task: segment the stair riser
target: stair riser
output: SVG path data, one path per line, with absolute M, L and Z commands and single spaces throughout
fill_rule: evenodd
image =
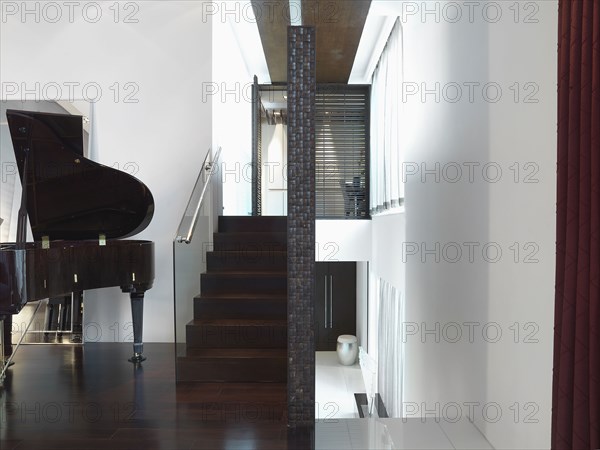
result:
M 256 245 L 270 243 L 287 244 L 287 233 L 279 232 L 217 232 L 213 234 L 213 240 L 243 243 L 250 243 Z
M 279 252 L 287 250 L 287 235 L 278 233 L 273 234 L 267 233 L 235 234 L 224 234 L 216 233 L 213 238 L 213 251 L 233 251 L 256 252 Z
M 287 345 L 287 329 L 284 327 L 262 326 L 247 326 L 243 325 L 237 326 L 187 325 L 186 330 L 187 344 L 188 348 L 285 348 Z
M 199 319 L 215 319 L 219 318 L 226 319 L 280 319 L 284 320 L 287 316 L 287 303 L 285 299 L 281 300 L 258 300 L 254 299 L 250 300 L 244 299 L 210 299 L 196 298 L 194 301 L 194 318 Z
M 211 252 L 207 253 L 207 269 L 209 272 L 214 271 L 242 271 L 247 270 L 270 271 L 287 271 L 287 255 L 280 252 L 268 251 L 259 253 L 246 251 L 234 252 L 219 253 Z
M 267 216 L 257 217 L 234 217 L 220 216 L 218 225 L 220 232 L 251 232 L 255 231 L 260 232 L 266 232 L 270 231 L 285 232 L 287 229 L 287 217 L 271 217 Z
M 224 241 L 215 240 L 213 244 L 213 251 L 250 251 L 273 252 L 283 252 L 287 251 L 287 243 L 280 243 L 275 241 L 255 242 L 235 242 L 235 240 L 222 240 Z
M 252 277 L 253 276 L 243 277 L 228 277 L 217 274 L 205 274 L 201 274 L 201 285 L 202 293 L 206 295 L 217 294 L 242 294 L 253 293 L 276 294 L 287 295 L 287 280 L 286 276 Z
M 287 378 L 286 358 L 270 359 L 220 359 L 216 360 L 206 359 L 197 359 L 180 358 L 177 363 L 178 381 L 215 382 L 286 382 Z

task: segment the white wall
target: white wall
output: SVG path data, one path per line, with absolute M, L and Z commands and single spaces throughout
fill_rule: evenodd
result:
M 223 180 L 223 215 L 251 215 L 251 193 L 252 115 L 251 102 L 253 74 L 249 73 L 232 27 L 240 25 L 235 22 L 245 19 L 243 15 L 233 14 L 228 15 L 216 14 L 213 19 L 213 79 L 203 87 L 203 97 L 212 98 L 213 106 L 214 146 L 222 146 L 220 167 Z
M 446 324 L 469 322 L 485 323 L 487 319 L 487 267 L 480 257 L 473 263 L 463 256 L 455 264 L 441 257 L 440 253 L 448 244 L 457 243 L 462 251 L 466 242 L 486 243 L 488 233 L 488 185 L 479 177 L 472 183 L 464 179 L 454 184 L 436 179 L 437 166 L 475 161 L 484 164 L 489 160 L 488 139 L 488 106 L 479 94 L 472 103 L 465 97 L 453 104 L 432 94 L 422 97 L 424 90 L 436 90 L 436 83 L 485 82 L 489 77 L 487 63 L 487 25 L 481 20 L 469 25 L 450 23 L 430 16 L 427 20 L 410 16 L 404 23 L 404 62 L 405 88 L 417 86 L 418 94 L 405 97 L 406 117 L 413 119 L 402 128 L 408 168 L 416 168 L 416 173 L 406 177 L 406 240 L 399 256 L 406 263 L 405 310 L 406 323 L 401 338 L 405 343 L 405 411 L 406 416 L 444 415 L 444 406 L 469 402 L 483 403 L 485 399 L 486 369 L 485 345 L 480 338 L 471 343 L 465 338 L 453 344 L 440 337 L 442 330 L 451 331 Z M 479 423 L 477 412 L 473 420 Z
M 401 257 L 402 248 L 405 240 L 406 217 L 405 212 L 401 210 L 394 214 L 379 215 L 372 218 L 371 236 L 372 242 L 372 264 L 371 270 L 380 277 L 397 287 L 401 287 L 405 285 L 405 265 Z
M 358 341 L 358 345 L 361 346 L 368 352 L 368 340 L 369 298 L 369 282 L 368 278 L 369 272 L 369 261 L 358 261 L 356 265 L 357 274 L 356 291 L 356 334 Z
M 168 2 L 137 2 L 129 4 L 140 9 L 121 9 L 116 24 L 113 3 L 103 4 L 101 17 L 95 24 L 95 11 L 76 9 L 72 24 L 65 6 L 60 21 L 51 23 L 41 9 L 37 22 L 35 16 L 7 16 L 0 30 L 0 53 L 2 57 L 0 76 L 4 98 L 19 99 L 25 95 L 20 85 L 31 90 L 40 82 L 38 97 L 55 96 L 50 83 L 57 83 L 62 89 L 61 99 L 69 98 L 68 83 L 80 83 L 74 88 L 76 100 L 82 98 L 82 87 L 87 83 L 97 83 L 103 93 L 96 106 L 99 153 L 99 162 L 108 165 L 134 163 L 138 169 L 136 174 L 152 191 L 156 205 L 156 213 L 150 227 L 135 238 L 156 241 L 156 278 L 154 287 L 146 296 L 144 339 L 148 341 L 173 341 L 173 301 L 172 240 L 200 166 L 211 141 L 211 98 L 202 101 L 202 83 L 211 81 L 211 23 L 202 13 L 202 2 Z M 117 288 L 88 292 L 85 304 L 86 331 L 89 340 L 121 341 L 130 339 L 130 311 L 128 298 Z M 18 83 L 19 91 L 7 97 L 7 83 Z M 91 88 L 87 93 L 89 97 L 97 97 Z M 134 23 L 126 23 L 126 17 L 138 20 Z
M 386 279 L 406 294 L 406 322 L 400 336 L 405 342 L 405 416 L 440 415 L 449 422 L 457 412 L 464 417 L 469 415 L 495 448 L 549 448 L 550 440 L 554 257 L 556 130 L 556 1 L 506 3 L 390 2 L 385 6 L 402 14 L 404 37 L 404 86 L 405 100 L 407 122 L 403 126 L 403 145 L 406 150 L 406 221 L 395 215 L 373 219 L 373 275 Z M 369 353 L 373 323 L 369 304 Z M 537 263 L 523 263 L 533 250 Z M 537 184 L 523 182 L 536 171 Z M 525 103 L 525 95 L 530 94 L 538 103 Z M 394 243 L 400 241 L 400 252 L 394 256 Z M 514 242 L 521 248 L 516 263 Z M 528 335 L 538 342 L 524 343 Z M 463 16 L 456 20 L 457 7 Z M 498 86 L 503 94 L 496 98 Z M 514 181 L 517 166 L 519 180 Z
M 368 287 L 369 291 L 368 312 L 368 354 L 377 360 L 379 348 L 378 338 L 379 328 L 379 294 L 376 288 L 378 279 L 383 279 L 395 287 L 404 294 L 406 289 L 405 272 L 405 262 L 401 259 L 402 245 L 405 240 L 406 224 L 406 217 L 404 211 L 391 214 L 373 216 L 371 223 L 371 234 L 372 256 L 369 267 Z
M 262 215 L 275 216 L 280 216 L 287 215 L 287 125 L 280 124 L 270 125 L 264 119 L 261 124 L 262 130 Z
M 371 222 L 367 220 L 317 220 L 315 232 L 316 246 L 316 261 L 369 261 L 371 257 L 372 246 L 371 245 Z
M 489 143 L 490 159 L 507 168 L 517 162 L 520 172 L 515 180 L 516 170 L 507 170 L 502 181 L 489 186 L 489 240 L 500 243 L 507 255 L 497 264 L 490 264 L 488 270 L 488 320 L 502 324 L 505 335 L 498 343 L 488 345 L 486 398 L 488 402 L 497 401 L 504 405 L 513 405 L 513 410 L 504 409 L 505 414 L 500 422 L 484 421 L 484 433 L 497 448 L 550 448 L 552 358 L 554 306 L 556 154 L 557 82 L 557 1 L 535 2 L 539 9 L 521 10 L 521 21 L 526 13 L 536 13 L 532 17 L 537 23 L 505 23 L 501 28 L 489 26 L 489 70 L 492 77 L 504 86 L 519 82 L 520 102 L 499 102 L 489 108 Z M 524 103 L 528 93 L 536 103 Z M 518 242 L 519 255 L 513 246 Z

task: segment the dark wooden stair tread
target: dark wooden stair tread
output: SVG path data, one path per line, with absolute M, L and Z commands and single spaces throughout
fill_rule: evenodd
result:
M 246 270 L 242 271 L 237 270 L 235 271 L 213 271 L 202 274 L 204 276 L 219 276 L 231 278 L 242 277 L 287 277 L 287 271 L 266 271 L 263 269 L 259 269 L 261 270 L 253 271 Z
M 261 233 L 260 231 L 229 231 L 225 233 L 220 232 L 212 234 L 214 235 L 212 236 L 222 241 L 233 240 L 241 238 L 250 243 L 255 244 L 270 244 L 276 242 L 282 242 L 287 243 L 287 233 L 277 231 L 265 233 Z
M 251 249 L 247 250 L 214 250 L 207 253 L 213 254 L 217 256 L 234 256 L 239 254 L 244 256 L 249 255 L 254 255 L 261 256 L 265 254 L 271 254 L 279 256 L 286 256 L 288 252 L 285 250 L 258 250 Z
M 223 293 L 205 294 L 201 293 L 194 298 L 199 299 L 213 299 L 217 300 L 221 299 L 226 300 L 246 300 L 250 301 L 263 300 L 276 300 L 287 301 L 287 296 L 283 294 L 278 294 L 266 293 L 262 294 L 258 293 Z
M 230 326 L 260 326 L 287 327 L 287 320 L 275 319 L 194 319 L 187 325 L 198 326 L 219 326 L 223 327 Z
M 249 349 L 241 348 L 191 348 L 187 350 L 187 358 L 225 359 L 235 358 L 236 359 L 242 359 L 246 358 L 253 359 L 276 358 L 287 358 L 287 349 L 273 348 L 253 348 Z
M 287 233 L 283 231 L 268 231 L 264 232 L 258 231 L 226 231 L 224 232 L 216 232 L 212 234 L 215 236 L 221 236 L 224 238 L 238 237 L 243 237 L 247 238 L 253 236 L 254 236 L 260 239 L 256 242 L 262 242 L 263 238 L 267 241 L 273 237 L 283 238 L 287 237 Z
M 224 233 L 221 232 L 213 234 L 213 246 L 212 251 L 287 251 L 287 233 L 279 232 L 259 233 L 261 232 L 230 232 Z

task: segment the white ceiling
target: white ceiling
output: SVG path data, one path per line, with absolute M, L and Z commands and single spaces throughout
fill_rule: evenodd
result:
M 403 1 L 391 0 L 372 0 L 370 8 L 365 24 L 355 59 L 352 71 L 349 78 L 348 84 L 371 84 L 371 78 L 397 17 L 400 16 Z

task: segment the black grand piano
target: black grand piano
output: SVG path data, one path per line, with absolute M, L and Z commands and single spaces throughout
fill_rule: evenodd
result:
M 144 293 L 152 287 L 154 278 L 154 242 L 124 239 L 143 231 L 151 221 L 154 211 L 154 201 L 150 190 L 140 181 L 128 174 L 96 163 L 83 157 L 83 120 L 81 116 L 11 110 L 7 110 L 7 118 L 23 189 L 15 243 L 0 243 L 0 319 L 10 323 L 12 315 L 18 313 L 27 302 L 70 295 L 80 295 L 84 290 L 117 286 L 131 298 L 134 338 L 132 362 L 138 363 L 144 360 L 142 338 Z M 27 215 L 31 226 L 34 242 L 26 242 Z M 10 342 L 5 347 L 10 354 Z

